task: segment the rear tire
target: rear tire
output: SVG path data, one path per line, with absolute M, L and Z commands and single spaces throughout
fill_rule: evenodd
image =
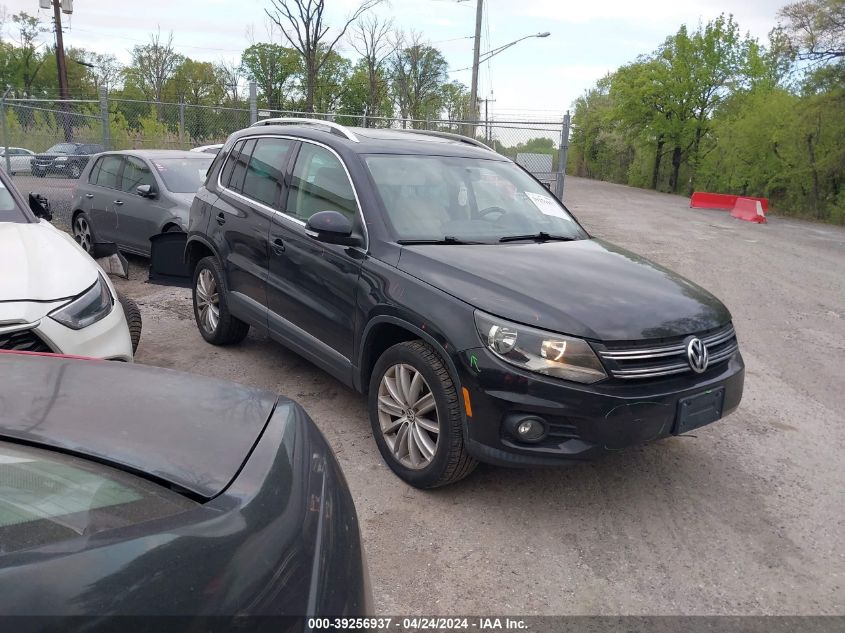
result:
M 462 409 L 458 396 L 458 390 L 446 364 L 432 346 L 420 340 L 399 343 L 387 349 L 377 361 L 372 374 L 369 387 L 369 415 L 375 440 L 384 459 L 396 475 L 415 488 L 427 489 L 457 482 L 471 473 L 478 463 L 466 450 L 464 443 Z
M 209 256 L 200 260 L 194 271 L 192 291 L 195 320 L 201 334 L 206 341 L 215 345 L 227 345 L 239 343 L 248 335 L 249 325 L 232 315 L 229 311 L 223 273 L 216 257 Z
M 90 256 L 94 257 L 94 244 L 96 239 L 94 230 L 89 218 L 85 212 L 80 211 L 73 217 L 71 229 L 72 235 L 74 239 Z
M 132 344 L 133 356 L 136 352 L 140 341 L 142 329 L 142 317 L 140 309 L 135 301 L 118 292 L 118 298 L 123 308 L 127 324 L 129 329 Z

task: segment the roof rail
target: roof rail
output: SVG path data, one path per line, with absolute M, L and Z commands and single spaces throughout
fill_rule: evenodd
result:
M 489 146 L 480 141 L 471 137 L 466 136 L 453 133 L 438 131 L 410 129 L 402 130 L 402 131 L 442 138 L 465 143 L 487 150 L 494 151 Z
M 359 142 L 359 138 L 346 127 L 331 121 L 308 118 L 286 117 L 279 117 L 260 120 L 250 126 L 251 127 L 270 125 L 285 125 L 287 124 L 321 126 L 327 128 L 329 132 L 337 134 L 346 138 L 354 142 Z

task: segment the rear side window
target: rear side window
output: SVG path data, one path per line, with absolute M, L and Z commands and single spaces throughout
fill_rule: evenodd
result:
M 165 488 L 123 472 L 81 459 L 45 450 L 0 443 L 0 554 L 51 545 L 82 536 L 87 538 L 94 534 L 177 514 L 197 507 L 196 503 Z
M 121 190 L 125 192 L 135 193 L 137 187 L 143 185 L 149 185 L 155 188 L 155 180 L 148 165 L 142 160 L 136 157 L 130 156 L 126 158 L 121 181 Z
M 284 184 L 284 171 L 293 142 L 291 140 L 267 137 L 259 139 L 256 143 L 247 166 L 242 191 L 244 195 L 269 206 L 277 206 Z
M 120 176 L 123 160 L 120 156 L 105 156 L 99 162 L 99 169 L 96 179 L 96 184 L 99 186 L 114 189 L 118 189 L 120 184 Z
M 335 210 L 345 215 L 351 220 L 355 218 L 357 206 L 351 183 L 341 162 L 333 153 L 323 147 L 304 142 L 298 155 L 291 184 L 291 190 L 287 207 L 287 213 L 305 222 L 318 211 Z
M 229 153 L 220 175 L 220 182 L 224 187 L 228 187 L 237 157 L 244 145 L 244 141 L 237 142 Z
M 245 142 L 241 150 L 236 157 L 232 156 L 229 160 L 233 162 L 233 167 L 230 180 L 229 181 L 228 188 L 239 193 L 243 191 L 243 184 L 251 154 L 255 146 L 256 142 L 253 138 Z

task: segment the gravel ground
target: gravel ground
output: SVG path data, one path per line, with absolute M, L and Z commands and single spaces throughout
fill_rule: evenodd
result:
M 236 348 L 215 348 L 203 342 L 194 325 L 189 291 L 145 284 L 144 260 L 133 259 L 132 279 L 117 284 L 138 300 L 144 315 L 144 332 L 137 360 L 270 388 L 299 400 L 329 439 L 347 475 L 361 521 L 380 614 L 667 614 L 840 614 L 845 612 L 843 521 L 845 503 L 843 362 L 845 358 L 845 229 L 773 218 L 763 227 L 733 219 L 725 212 L 689 209 L 685 198 L 568 177 L 565 199 L 589 231 L 671 267 L 717 294 L 732 310 L 747 368 L 745 397 L 739 410 L 726 419 L 696 432 L 696 438 L 674 438 L 615 454 L 597 462 L 547 470 L 513 470 L 483 466 L 462 483 L 432 492 L 416 491 L 395 478 L 381 460 L 372 438 L 363 399 L 287 349 L 254 334 Z

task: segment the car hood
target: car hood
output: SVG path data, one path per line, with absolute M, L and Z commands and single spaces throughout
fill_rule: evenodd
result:
M 19 355 L 0 352 L 0 373 L 3 377 L 3 397 L 0 409 L 0 436 L 80 454 L 127 469 L 148 474 L 205 498 L 219 495 L 238 473 L 265 426 L 276 405 L 277 395 L 267 391 L 191 374 L 133 364 L 33 355 Z M 36 394 L 48 394 L 48 404 Z
M 60 153 L 42 153 L 36 155 L 35 158 L 42 159 L 54 159 L 58 157 L 66 157 L 71 156 L 70 154 Z
M 0 301 L 48 301 L 75 296 L 89 287 L 96 281 L 99 270 L 95 262 L 66 234 L 45 223 L 5 223 L 0 223 L 0 277 Z
M 601 240 L 590 239 L 568 242 L 518 243 L 503 245 L 420 245 L 403 247 L 399 265 L 400 269 L 488 313 L 521 323 L 557 332 L 603 341 L 637 340 L 681 336 L 714 328 L 730 321 L 731 315 L 721 302 L 704 289 L 667 269 L 633 253 Z

